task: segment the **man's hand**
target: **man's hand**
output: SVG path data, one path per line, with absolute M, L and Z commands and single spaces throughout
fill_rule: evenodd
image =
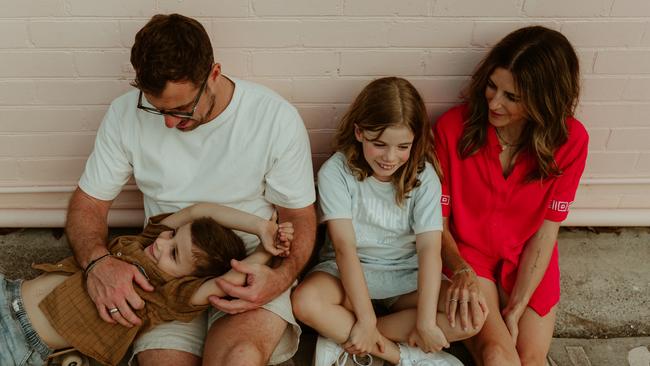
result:
M 278 274 L 271 268 L 262 264 L 249 264 L 233 259 L 231 263 L 232 268 L 237 271 L 246 274 L 246 284 L 243 286 L 235 285 L 221 277 L 215 279 L 217 285 L 229 296 L 237 299 L 228 300 L 213 296 L 209 297 L 210 303 L 216 308 L 228 314 L 236 314 L 251 310 L 256 309 L 267 303 L 278 296 L 284 291 L 282 279 L 278 278 Z
M 146 291 L 153 291 L 153 287 L 139 270 L 135 266 L 115 258 L 110 257 L 96 264 L 88 274 L 86 282 L 89 295 L 95 304 L 101 318 L 105 321 L 113 324 L 118 323 L 126 327 L 143 324 L 141 319 L 136 316 L 132 309 L 142 309 L 146 304 L 134 290 L 133 281 Z

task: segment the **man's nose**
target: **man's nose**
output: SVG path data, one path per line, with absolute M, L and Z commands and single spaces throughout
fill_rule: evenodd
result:
M 164 121 L 167 128 L 174 128 L 180 123 L 181 119 L 181 118 L 176 117 L 168 115 L 164 115 Z

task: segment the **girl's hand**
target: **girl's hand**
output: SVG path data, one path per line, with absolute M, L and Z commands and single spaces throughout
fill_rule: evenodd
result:
M 365 323 L 357 321 L 351 329 L 348 340 L 342 345 L 346 352 L 353 354 L 366 354 L 372 351 L 376 344 L 378 348 L 383 354 L 384 350 L 384 343 L 380 334 L 376 327 L 376 325 L 371 323 Z
M 292 222 L 285 222 L 279 224 L 275 243 L 275 247 L 281 251 L 277 256 L 285 257 L 289 256 L 290 252 L 291 243 L 293 239 L 294 228 Z
M 488 315 L 488 308 L 484 297 L 480 291 L 478 283 L 478 279 L 474 271 L 467 267 L 468 270 L 457 271 L 455 275 L 451 278 L 451 284 L 448 289 L 446 295 L 446 313 L 450 324 L 452 328 L 456 326 L 456 311 L 460 313 L 461 328 L 466 331 L 470 325 L 476 330 Z
M 445 348 L 449 348 L 450 345 L 441 329 L 436 325 L 424 326 L 417 323 L 410 333 L 408 339 L 408 345 L 419 348 L 426 353 L 433 352 L 438 352 Z
M 502 310 L 502 316 L 515 344 L 517 343 L 518 333 L 518 324 L 525 309 L 527 305 L 523 305 L 516 303 L 508 302 L 507 306 Z

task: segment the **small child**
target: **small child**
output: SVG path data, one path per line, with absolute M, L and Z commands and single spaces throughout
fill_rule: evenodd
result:
M 261 244 L 256 251 L 243 261 L 250 263 L 267 263 L 273 255 L 287 256 L 293 235 L 292 223 L 275 224 L 275 215 L 269 221 L 235 209 L 215 204 L 204 203 L 191 206 L 172 214 L 162 214 L 151 218 L 142 233 L 136 236 L 123 236 L 113 239 L 108 246 L 110 253 L 93 261 L 83 271 L 71 256 L 56 264 L 41 264 L 33 267 L 48 272 L 30 281 L 10 281 L 0 275 L 0 309 L 1 317 L 0 365 L 40 365 L 57 349 L 72 347 L 104 364 L 115 365 L 120 361 L 137 334 L 160 323 L 173 320 L 190 321 L 208 307 L 208 296 L 226 296 L 211 278 L 221 275 L 230 269 L 230 260 L 242 260 L 246 255 L 244 243 L 230 228 L 254 234 L 260 238 Z M 85 277 L 99 261 L 108 256 L 118 257 L 136 266 L 155 288 L 153 292 L 147 292 L 136 286 L 136 290 L 145 303 L 145 307 L 135 312 L 143 321 L 141 326 L 126 327 L 116 323 L 121 316 L 118 306 L 108 309 L 98 309 L 85 291 Z M 244 283 L 245 275 L 232 270 L 225 275 L 230 282 Z M 101 319 L 98 311 L 106 311 L 115 323 L 111 324 Z
M 371 364 L 373 355 L 398 365 L 463 365 L 454 357 L 441 351 L 452 341 L 467 338 L 479 330 L 464 331 L 450 328 L 438 295 L 441 284 L 441 236 L 442 224 L 440 200 L 441 190 L 434 166 L 431 130 L 423 101 L 414 87 L 403 78 L 389 77 L 376 80 L 365 87 L 342 120 L 335 138 L 336 153 L 323 165 L 318 174 L 319 202 L 328 235 L 320 256 L 320 261 L 293 293 L 292 302 L 296 317 L 319 332 L 314 366 L 329 366 L 334 363 L 343 364 L 351 353 L 355 364 Z M 377 319 L 372 303 L 385 306 L 391 314 Z M 359 359 L 362 354 L 371 354 L 364 360 Z

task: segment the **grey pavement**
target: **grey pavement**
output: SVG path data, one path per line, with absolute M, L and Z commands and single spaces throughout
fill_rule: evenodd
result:
M 549 357 L 549 364 L 563 366 L 650 366 L 650 255 L 650 228 L 621 228 L 617 229 L 601 228 L 563 228 L 560 235 L 560 262 L 562 277 L 562 297 L 558 310 L 558 319 Z M 60 229 L 22 229 L 18 230 L 0 229 L 0 271 L 12 278 L 30 278 L 37 273 L 28 267 L 32 262 L 48 262 L 55 261 L 70 254 L 65 237 Z M 307 330 L 302 340 L 299 352 L 292 360 L 282 365 L 311 366 L 315 339 L 314 333 Z M 468 364 L 466 352 L 458 344 L 452 350 Z M 135 232 L 131 229 L 112 229 L 111 236 Z

